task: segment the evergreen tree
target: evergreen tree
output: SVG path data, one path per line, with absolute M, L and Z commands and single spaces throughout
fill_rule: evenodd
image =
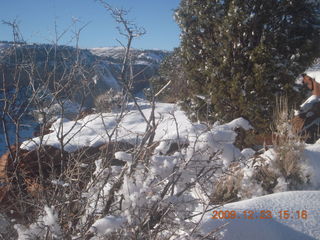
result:
M 161 62 L 159 70 L 158 75 L 153 77 L 151 81 L 154 93 L 160 92 L 158 98 L 160 101 L 171 102 L 175 102 L 184 97 L 188 95 L 189 91 L 188 87 L 188 83 L 182 64 L 181 52 L 180 48 L 175 48 L 173 52 L 169 55 Z
M 229 120 L 242 116 L 248 119 L 259 129 L 265 128 L 270 122 L 276 96 L 286 94 L 290 100 L 296 99 L 298 94 L 294 89 L 296 77 L 312 64 L 315 58 L 320 57 L 319 46 L 319 29 L 320 25 L 319 18 L 319 1 L 296 0 L 182 0 L 176 14 L 176 18 L 182 30 L 182 36 L 181 49 L 184 61 L 184 67 L 191 82 L 194 95 L 202 95 L 208 98 L 216 119 Z

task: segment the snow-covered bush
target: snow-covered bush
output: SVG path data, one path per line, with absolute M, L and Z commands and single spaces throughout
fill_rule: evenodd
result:
M 43 239 L 61 239 L 62 237 L 61 226 L 60 228 L 58 215 L 53 206 L 52 207 L 44 206 L 44 210 L 38 218 L 38 220 L 27 228 L 25 226 L 18 224 L 15 225 L 15 229 L 17 230 L 19 238 L 19 240 Z
M 117 137 L 125 136 L 121 139 L 129 141 L 136 132 L 136 144 L 129 150 L 113 148 L 112 154 L 104 152 L 99 148 L 86 148 L 69 154 L 69 163 L 66 170 L 47 186 L 47 195 L 55 209 L 51 215 L 55 217 L 57 225 L 47 228 L 42 216 L 49 213 L 43 205 L 45 214 L 38 210 L 30 227 L 17 226 L 19 236 L 22 240 L 28 231 L 41 238 L 46 229 L 54 234 L 60 229 L 64 237 L 75 237 L 91 239 L 103 239 L 107 238 L 122 239 L 160 239 L 169 238 L 174 239 L 181 238 L 190 239 L 203 237 L 198 229 L 200 219 L 194 219 L 194 215 L 198 216 L 207 212 L 214 193 L 219 188 L 215 186 L 216 182 L 227 174 L 230 166 L 246 158 L 233 144 L 236 138 L 235 129 L 239 127 L 249 130 L 250 126 L 245 119 L 237 119 L 227 124 L 221 125 L 217 123 L 211 127 L 203 124 L 192 123 L 187 119 L 184 112 L 177 109 L 173 104 L 156 104 L 153 119 L 157 124 L 155 128 L 145 128 L 149 124 L 139 115 L 144 114 L 146 119 L 152 118 L 152 106 L 144 102 L 140 102 L 143 107 L 141 112 L 133 108 L 119 121 L 119 125 L 109 125 L 114 121 L 112 116 L 118 116 L 118 112 L 98 116 L 104 117 L 104 122 L 99 123 L 93 115 L 80 121 L 75 125 L 69 122 L 64 122 L 54 132 L 62 128 L 69 133 L 68 125 L 78 134 L 70 133 L 73 137 L 73 144 L 93 141 L 85 138 L 97 138 L 92 133 L 93 129 L 105 128 L 105 132 L 117 132 Z M 44 141 L 55 145 L 54 137 L 57 133 L 53 132 L 47 135 Z M 85 136 L 86 130 L 82 127 L 87 120 L 86 127 L 91 130 Z M 76 147 L 70 148 L 66 146 L 66 150 L 73 151 Z M 35 139 L 28 144 L 33 144 L 38 141 Z M 81 135 L 77 128 L 82 129 Z M 144 133 L 140 129 L 147 129 Z M 38 203 L 45 202 L 45 198 Z M 107 148 L 111 148 L 110 142 Z M 115 127 L 116 131 L 111 130 Z
M 301 189 L 310 183 L 310 170 L 305 166 L 307 165 L 304 152 L 305 148 L 303 137 L 294 131 L 290 123 L 291 116 L 289 112 L 287 100 L 285 97 L 277 99 L 277 103 L 274 117 L 273 138 L 273 148 L 255 157 L 248 160 L 244 166 L 238 166 L 237 174 L 232 176 L 233 182 L 228 183 L 235 188 L 239 198 L 251 198 L 255 196 L 259 196 L 276 192 Z M 235 176 L 238 176 L 235 181 Z
M 87 235 L 104 238 L 108 236 L 131 239 L 135 238 L 142 239 L 162 239 L 166 237 L 177 238 L 183 236 L 197 236 L 197 223 L 192 221 L 192 216 L 198 208 L 205 209 L 210 201 L 210 197 L 215 190 L 214 183 L 222 174 L 221 170 L 227 168 L 231 162 L 238 160 L 241 156 L 240 151 L 231 144 L 235 138 L 234 128 L 238 124 L 246 125 L 244 119 L 232 123 L 207 129 L 204 125 L 195 125 L 195 132 L 189 136 L 186 143 L 183 138 L 161 141 L 152 155 L 145 154 L 146 150 L 138 149 L 132 154 L 121 152 L 115 152 L 116 158 L 127 163 L 124 167 L 101 168 L 101 160 L 96 160 L 96 169 L 93 179 L 97 180 L 86 194 L 87 200 L 87 206 L 80 225 L 85 224 L 92 215 L 99 217 L 88 230 Z M 173 154 L 170 150 L 173 143 L 178 143 L 178 147 Z
M 70 121 L 61 123 L 60 127 L 44 137 L 44 142 L 56 146 L 59 139 L 54 138 L 61 127 L 73 137 L 72 142 L 66 137 L 65 149 L 69 151 L 67 169 L 46 185 L 46 198 L 38 198 L 37 203 L 40 210 L 34 212 L 33 221 L 28 220 L 29 226 L 16 225 L 20 239 L 26 239 L 25 235 L 32 232 L 34 238 L 41 237 L 45 234 L 57 235 L 61 233 L 63 238 L 94 239 L 199 239 L 205 236 L 200 230 L 203 216 L 215 206 L 219 204 L 292 189 L 299 189 L 297 185 L 284 175 L 278 165 L 278 154 L 275 149 L 270 149 L 260 155 L 251 149 L 239 150 L 234 144 L 237 135 L 235 129 L 241 127 L 247 130 L 251 128 L 246 120 L 240 118 L 223 125 L 217 123 L 212 126 L 203 124 L 192 123 L 186 118 L 185 113 L 172 104 L 157 103 L 154 107 L 145 102 L 139 102 L 141 112 L 132 105 L 129 111 L 119 120 L 119 113 L 92 114 L 74 124 Z M 21 145 L 30 150 L 37 141 L 37 137 Z M 301 168 L 306 184 L 310 170 L 301 164 Z M 102 139 L 114 141 L 101 146 L 96 134 Z M 143 119 L 151 119 L 156 124 L 154 128 L 148 128 L 148 123 Z M 319 182 L 316 173 L 312 178 L 317 187 Z M 219 237 L 220 231 L 217 231 L 209 237 Z M 47 215 L 56 221 L 47 221 Z M 121 145 L 124 147 L 116 147 L 111 144 Z M 49 212 L 46 206 L 51 206 Z M 82 144 L 89 144 L 85 148 Z

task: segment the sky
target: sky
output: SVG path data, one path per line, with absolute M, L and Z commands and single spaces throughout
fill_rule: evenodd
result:
M 103 8 L 101 4 L 94 0 L 0 0 L 0 20 L 10 21 L 17 20 L 21 32 L 24 40 L 30 43 L 49 43 L 55 41 L 55 28 L 59 35 L 67 30 L 67 32 L 59 39 L 58 44 L 69 45 L 75 45 L 74 33 L 83 26 L 86 25 L 80 34 L 79 45 L 82 48 L 88 48 L 112 46 L 119 46 L 119 42 L 126 43 L 125 39 L 118 33 L 117 24 L 107 11 Z M 179 45 L 179 37 L 180 31 L 178 26 L 173 17 L 174 11 L 179 5 L 180 0 L 105 0 L 112 6 L 118 8 L 122 8 L 130 10 L 128 19 L 133 21 L 137 26 L 142 27 L 146 30 L 146 34 L 133 40 L 133 48 L 144 49 L 155 49 L 172 50 Z M 12 40 L 12 30 L 7 26 L 0 23 L 0 40 Z

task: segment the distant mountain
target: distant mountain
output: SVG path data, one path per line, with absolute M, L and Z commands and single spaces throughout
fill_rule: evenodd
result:
M 120 71 L 125 49 L 117 47 L 111 47 L 87 49 L 78 49 L 68 46 L 57 46 L 49 44 L 36 44 L 16 43 L 0 41 L 0 117 L 6 118 L 11 144 L 14 142 L 15 125 L 12 121 L 16 117 L 25 109 L 24 107 L 35 91 L 37 92 L 34 101 L 40 102 L 46 109 L 48 101 L 53 106 L 52 99 L 59 99 L 65 101 L 69 104 L 84 104 L 85 107 L 94 107 L 95 98 L 111 88 L 115 90 L 121 90 Z M 142 50 L 132 49 L 130 53 L 132 65 L 133 83 L 133 90 L 134 94 L 138 94 L 144 88 L 149 86 L 149 79 L 157 73 L 161 61 L 170 52 L 158 50 Z M 25 139 L 31 136 L 38 124 L 31 116 L 35 106 L 27 105 L 28 109 L 23 117 L 20 132 L 20 138 Z M 3 87 L 5 82 L 6 93 L 11 99 L 9 110 L 11 116 L 7 116 L 3 115 L 3 109 L 5 105 Z M 0 121 L 0 153 L 4 151 L 4 130 Z M 65 117 L 69 114 L 64 111 Z M 17 98 L 13 95 L 17 93 Z M 64 110 L 68 112 L 68 107 Z
M 63 85 L 65 82 L 64 78 L 73 78 L 74 84 L 78 85 L 79 81 L 85 82 L 91 95 L 86 101 L 86 106 L 92 106 L 95 96 L 99 95 L 107 90 L 111 88 L 118 90 L 122 87 L 119 79 L 122 61 L 125 53 L 125 49 L 121 47 L 110 47 L 87 49 L 78 49 L 68 46 L 58 46 L 47 44 L 27 44 L 23 43 L 15 44 L 8 42 L 0 42 L 0 71 L 6 74 L 6 82 L 11 86 L 14 82 L 16 66 L 20 65 L 22 69 L 20 77 L 21 82 L 28 84 L 30 80 L 30 71 L 34 74 L 32 77 L 35 84 L 38 85 L 48 84 L 51 91 L 57 82 Z M 159 65 L 163 58 L 171 52 L 158 50 L 142 50 L 132 49 L 130 52 L 130 60 L 132 64 L 133 75 L 134 77 L 133 82 L 134 92 L 138 92 L 149 85 L 148 81 L 153 75 L 157 73 Z M 72 68 L 81 64 L 81 73 L 73 73 Z M 79 101 L 79 93 L 74 91 L 73 99 Z M 4 78 L 0 75 L 1 86 Z
M 147 50 L 131 49 L 130 54 L 130 60 L 132 64 L 133 68 L 134 84 L 134 92 L 136 93 L 149 86 L 149 79 L 157 73 L 160 64 L 163 59 L 171 53 L 169 51 L 157 50 Z M 102 68 L 107 67 L 110 71 L 113 76 L 117 79 L 120 74 L 121 65 L 123 61 L 125 53 L 125 49 L 122 47 L 104 47 L 100 48 L 96 48 L 88 49 L 91 53 L 97 57 L 97 61 L 101 63 Z
M 159 64 L 163 59 L 165 57 L 170 53 L 169 51 L 157 50 L 147 50 L 131 49 L 130 53 L 132 58 L 133 64 L 137 65 L 141 64 L 142 65 Z M 121 63 L 123 58 L 124 58 L 125 50 L 123 47 L 103 47 L 101 48 L 95 48 L 89 49 L 91 53 L 104 59 L 107 59 L 111 61 L 115 61 L 115 60 L 119 63 Z

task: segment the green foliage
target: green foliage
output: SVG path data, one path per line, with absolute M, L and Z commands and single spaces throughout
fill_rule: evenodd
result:
M 228 121 L 241 116 L 251 121 L 258 129 L 262 129 L 269 125 L 275 103 L 275 96 L 280 95 L 287 95 L 291 103 L 300 95 L 294 89 L 296 77 L 312 64 L 315 58 L 320 56 L 319 42 L 320 38 L 319 33 L 319 5 L 318 1 L 295 0 L 182 0 L 176 14 L 176 18 L 182 30 L 182 36 L 181 49 L 185 73 L 190 82 L 193 95 L 201 95 L 206 97 L 215 114 L 213 118 Z
M 155 94 L 160 92 L 159 97 L 158 95 L 159 100 L 167 102 L 175 102 L 184 97 L 184 98 L 189 95 L 188 83 L 182 64 L 181 52 L 180 48 L 176 48 L 172 53 L 163 60 L 160 66 L 158 75 L 152 78 L 151 82 L 152 84 L 153 90 Z

